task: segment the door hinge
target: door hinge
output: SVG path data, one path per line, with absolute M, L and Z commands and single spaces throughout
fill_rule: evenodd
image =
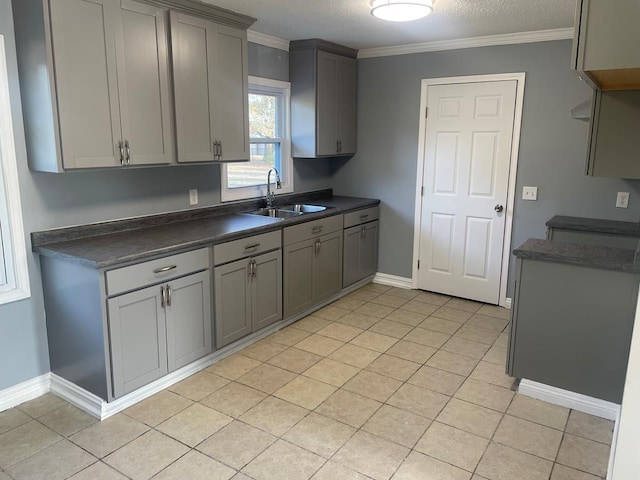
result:
M 421 197 L 425 196 L 424 195 L 424 186 L 422 186 L 421 189 Z
M 425 107 L 425 118 L 428 118 L 428 107 Z
M 418 260 L 417 263 L 417 269 L 420 269 L 420 260 Z

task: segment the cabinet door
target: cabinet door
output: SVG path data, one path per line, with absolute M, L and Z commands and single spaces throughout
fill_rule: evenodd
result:
M 378 254 L 378 240 L 379 222 L 375 221 L 363 225 L 364 229 L 360 245 L 360 255 L 359 264 L 360 280 L 377 272 Z
M 357 97 L 356 93 L 357 89 L 357 64 L 355 59 L 342 57 L 338 60 L 337 67 L 337 85 L 336 90 L 337 130 L 336 135 L 337 139 L 340 143 L 339 154 L 356 154 L 356 121 Z
M 213 23 L 197 17 L 171 12 L 170 17 L 175 100 L 178 162 L 193 162 L 214 161 L 213 145 L 214 141 L 213 132 L 215 128 L 214 107 L 214 64 L 215 58 L 214 51 L 215 45 L 216 27 Z
M 118 145 L 122 138 L 120 124 L 115 46 L 115 26 L 118 5 L 109 0 L 56 0 L 49 3 L 50 7 L 53 53 L 55 60 L 55 75 L 63 165 L 66 169 L 120 166 L 120 157 Z
M 284 317 L 287 318 L 292 316 L 311 307 L 315 302 L 313 284 L 313 276 L 315 255 L 314 251 L 315 243 L 315 239 L 311 239 L 286 246 L 284 250 Z
M 172 371 L 182 367 L 206 355 L 212 351 L 212 328 L 210 271 L 208 270 L 172 281 L 167 286 L 167 301 L 166 310 L 168 370 Z
M 215 268 L 214 272 L 215 296 L 215 321 L 216 347 L 220 348 L 252 332 L 251 301 L 251 280 L 249 265 L 251 259 L 245 259 Z
M 337 129 L 337 82 L 338 56 L 322 51 L 317 51 L 317 130 L 316 134 L 317 138 L 317 155 L 335 155 L 337 152 L 337 139 L 336 135 Z
M 280 250 L 259 256 L 254 259 L 255 265 L 255 275 L 253 279 L 252 290 L 252 305 L 253 331 L 256 331 L 270 324 L 282 319 L 282 254 Z
M 346 287 L 354 283 L 360 279 L 360 254 L 362 230 L 362 225 L 358 225 L 344 230 L 344 245 L 343 268 L 343 286 Z
M 330 233 L 319 238 L 319 243 L 314 260 L 314 283 L 313 287 L 315 304 L 338 293 L 342 288 L 342 231 Z
M 161 301 L 161 286 L 157 285 L 113 298 L 108 300 L 109 333 L 111 344 L 111 355 L 114 397 L 119 397 L 159 378 L 167 373 L 167 348 L 164 310 Z
M 117 21 L 116 49 L 118 64 L 118 80 L 121 112 L 122 134 L 126 147 L 125 156 L 130 164 L 155 164 L 170 163 L 173 157 L 172 132 L 170 120 L 166 14 L 164 9 L 128 0 L 121 0 L 121 11 Z
M 217 26 L 217 32 L 215 38 L 216 56 L 215 60 L 214 105 L 216 119 L 214 134 L 214 138 L 221 142 L 222 161 L 230 161 L 249 160 L 248 96 L 248 76 L 247 35 L 246 31 L 224 26 Z

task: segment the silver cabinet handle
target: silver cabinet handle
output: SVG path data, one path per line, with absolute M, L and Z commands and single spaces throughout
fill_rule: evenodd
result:
M 128 140 L 125 140 L 124 144 L 125 148 L 126 156 L 126 162 L 129 166 L 131 163 L 131 154 L 130 145 Z
M 311 234 L 316 234 L 322 232 L 323 228 L 323 226 L 313 226 L 311 232 L 313 233 Z
M 359 219 L 362 221 L 366 220 L 369 216 L 368 214 L 363 214 L 365 215 L 361 215 L 360 214 Z
M 215 161 L 219 160 L 218 147 L 218 141 L 214 141 L 213 144 L 213 160 Z
M 243 248 L 245 253 L 250 253 L 250 251 L 255 251 L 261 245 L 260 243 L 256 243 L 256 244 L 249 245 Z
M 165 308 L 166 303 L 166 299 L 165 286 L 161 286 L 161 307 L 164 308 Z
M 316 240 L 314 248 L 315 252 L 315 255 L 318 256 L 320 252 L 321 244 L 320 240 Z
M 178 267 L 175 265 L 169 265 L 171 266 L 166 266 L 161 268 L 155 269 L 154 268 L 153 273 L 157 274 L 164 273 L 171 270 L 175 269 Z
M 364 226 L 362 226 L 360 232 L 360 238 L 363 239 L 365 238 L 366 234 L 366 227 Z
M 498 213 L 499 213 L 503 212 L 504 208 L 503 205 L 497 204 L 494 208 L 494 210 Z
M 167 299 L 166 302 L 167 306 L 171 306 L 172 302 L 171 297 L 171 289 L 170 285 L 167 285 L 166 288 L 167 295 Z
M 254 259 L 252 262 L 252 277 L 255 278 L 256 278 L 257 272 L 257 263 Z
M 220 141 L 218 141 L 219 154 L 218 155 L 218 160 L 222 160 L 223 155 L 222 142 Z
M 118 142 L 119 158 L 121 165 L 124 165 L 124 153 L 123 142 L 121 141 Z

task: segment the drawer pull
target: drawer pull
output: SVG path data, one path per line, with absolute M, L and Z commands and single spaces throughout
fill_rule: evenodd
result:
M 365 215 L 361 215 L 360 214 L 359 219 L 364 221 L 365 220 L 370 216 L 367 214 L 363 214 Z
M 316 234 L 321 232 L 323 230 L 323 226 L 316 226 L 312 228 L 312 234 Z
M 250 251 L 255 250 L 260 247 L 261 244 L 260 243 L 256 243 L 245 247 L 244 250 L 245 253 L 247 253 Z
M 171 270 L 175 269 L 178 267 L 175 265 L 169 265 L 171 266 L 166 266 L 161 268 L 155 269 L 154 268 L 153 273 L 157 274 L 164 273 Z

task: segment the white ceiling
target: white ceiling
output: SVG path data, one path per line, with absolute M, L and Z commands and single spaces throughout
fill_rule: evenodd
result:
M 251 30 L 287 40 L 319 38 L 359 49 L 364 49 L 484 36 L 573 27 L 576 0 L 435 0 L 434 13 L 424 19 L 405 23 L 395 23 L 382 21 L 370 15 L 369 0 L 204 0 L 208 3 L 258 18 Z

